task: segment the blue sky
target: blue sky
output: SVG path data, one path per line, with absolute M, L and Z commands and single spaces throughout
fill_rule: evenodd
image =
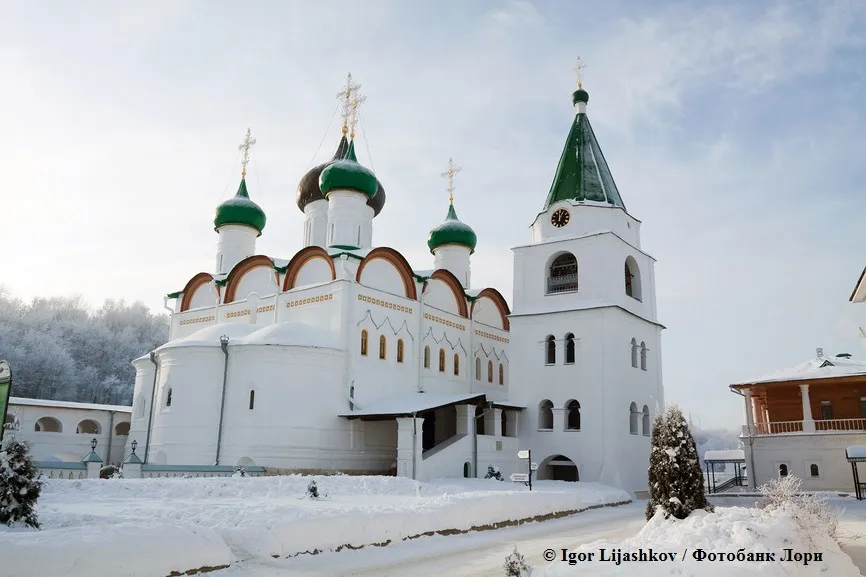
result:
M 249 124 L 257 140 L 249 191 L 269 215 L 259 252 L 287 259 L 301 247 L 303 216 L 294 204 L 295 186 L 308 166 L 329 156 L 338 136 L 335 95 L 350 70 L 367 95 L 358 158 L 374 169 L 388 191 L 387 205 L 375 222 L 374 243 L 399 248 L 417 269 L 431 267 L 425 233 L 445 217 L 448 199 L 440 176 L 450 156 L 463 167 L 455 192 L 458 212 L 479 234 L 479 246 L 473 258 L 473 285 L 496 286 L 511 300 L 511 247 L 529 242 L 529 225 L 542 206 L 572 117 L 573 57 L 583 57 L 591 121 L 629 211 L 642 222 L 642 247 L 657 258 L 659 319 L 666 325 L 662 348 L 666 394 L 706 426 L 740 426 L 743 406 L 725 385 L 807 360 L 817 347 L 864 357 L 857 334 L 866 309 L 846 301 L 865 263 L 858 248 L 865 208 L 866 113 L 861 103 L 866 92 L 866 3 L 860 2 L 446 2 L 209 2 L 199 1 L 24 3 L 0 0 L 0 67 L 8 84 L 0 95 L 0 170 L 3 176 L 3 226 L 0 232 L 0 282 L 18 297 L 79 293 L 95 304 L 108 297 L 141 300 L 158 309 L 165 293 L 180 289 L 194 273 L 214 267 L 213 208 L 238 187 L 237 146 Z

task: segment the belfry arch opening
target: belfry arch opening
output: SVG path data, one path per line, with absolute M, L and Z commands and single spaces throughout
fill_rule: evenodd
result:
M 573 482 L 579 481 L 579 472 L 575 463 L 570 459 L 562 455 L 553 455 L 543 460 L 539 465 L 537 475 L 537 480 L 553 480 Z
M 578 265 L 576 257 L 570 253 L 562 253 L 555 257 L 550 264 L 548 269 L 547 286 L 546 294 L 554 294 L 564 292 L 578 291 Z

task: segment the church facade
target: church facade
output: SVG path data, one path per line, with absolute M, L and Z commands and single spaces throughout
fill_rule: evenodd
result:
M 251 133 L 242 144 L 244 169 L 237 194 L 216 209 L 217 252 L 213 271 L 194 274 L 182 290 L 167 296 L 174 301 L 169 342 L 135 361 L 136 377 L 129 441 L 136 440 L 147 463 L 169 465 L 258 465 L 285 471 L 393 474 L 421 479 L 458 476 L 481 477 L 493 466 L 505 476 L 528 469 L 516 452 L 530 448 L 541 479 L 600 481 L 632 491 L 646 489 L 650 423 L 663 403 L 660 344 L 661 325 L 657 322 L 653 259 L 640 248 L 640 222 L 627 212 L 586 115 L 589 96 L 581 87 L 572 95 L 576 113 L 543 210 L 534 219 L 530 243 L 514 248 L 513 310 L 496 288 L 471 285 L 471 260 L 478 240 L 473 228 L 459 220 L 452 198 L 444 222 L 428 234 L 433 269 L 414 269 L 396 248 L 373 246 L 373 221 L 385 205 L 385 190 L 375 174 L 358 161 L 353 140 L 358 88 L 349 81 L 345 92 L 343 133 L 332 159 L 311 169 L 298 183 L 297 203 L 304 216 L 303 247 L 288 260 L 256 253 L 256 240 L 267 224 L 264 210 L 251 199 L 245 179 Z M 449 188 L 457 170 L 449 162 Z

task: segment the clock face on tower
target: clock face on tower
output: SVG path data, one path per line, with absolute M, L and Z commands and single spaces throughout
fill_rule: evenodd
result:
M 568 224 L 570 217 L 569 212 L 565 209 L 557 209 L 551 217 L 551 224 L 556 227 L 560 228 Z

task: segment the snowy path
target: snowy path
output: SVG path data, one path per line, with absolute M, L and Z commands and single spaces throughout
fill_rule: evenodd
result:
M 622 539 L 634 536 L 645 523 L 644 512 L 645 501 L 638 501 L 632 504 L 613 508 L 588 511 L 572 517 L 493 531 L 452 536 L 424 538 L 381 548 L 373 548 L 257 563 L 241 563 L 229 569 L 210 574 L 216 577 L 399 577 L 433 575 L 446 575 L 450 577 L 501 577 L 503 561 L 516 545 L 530 565 L 542 566 L 548 563 L 542 559 L 543 550 L 550 548 L 557 550 L 602 539 Z

